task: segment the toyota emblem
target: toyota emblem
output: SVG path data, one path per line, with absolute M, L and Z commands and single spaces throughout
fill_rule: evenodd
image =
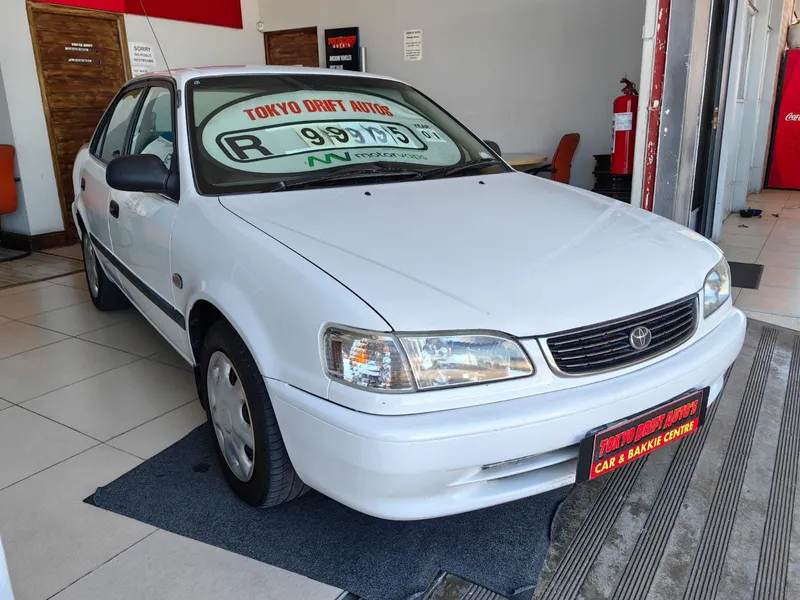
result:
M 635 328 L 631 333 L 629 337 L 629 342 L 632 348 L 636 350 L 644 350 L 649 346 L 652 340 L 652 333 L 647 327 L 641 326 Z

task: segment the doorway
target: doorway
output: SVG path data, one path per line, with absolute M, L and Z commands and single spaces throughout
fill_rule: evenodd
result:
M 319 49 L 317 27 L 305 28 L 270 32 L 265 32 L 265 42 L 266 64 L 271 65 L 294 66 L 319 67 Z
M 732 45 L 731 33 L 736 14 L 736 4 L 723 0 L 716 0 L 712 3 L 706 66 L 706 76 L 698 138 L 698 154 L 691 208 L 690 227 L 711 239 L 714 225 L 718 178 L 720 165 L 723 130 Z
M 127 44 L 123 16 L 119 14 L 28 2 L 27 7 L 30 28 L 60 200 L 63 221 L 68 243 L 74 243 L 78 238 L 70 208 L 73 198 L 72 170 L 76 154 L 83 145 L 88 142 L 108 105 L 121 87 L 129 78 L 129 66 L 126 52 Z

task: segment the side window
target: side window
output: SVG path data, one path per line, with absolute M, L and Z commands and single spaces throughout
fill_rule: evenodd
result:
M 159 157 L 169 170 L 172 164 L 174 137 L 172 93 L 167 87 L 151 87 L 148 91 L 139 114 L 138 120 L 133 130 L 131 154 L 152 154 Z
M 107 123 L 102 137 L 99 141 L 97 152 L 98 157 L 105 162 L 109 162 L 118 156 L 124 153 L 124 146 L 127 132 L 142 89 L 138 88 L 130 91 L 123 95 L 114 108 L 111 116 Z

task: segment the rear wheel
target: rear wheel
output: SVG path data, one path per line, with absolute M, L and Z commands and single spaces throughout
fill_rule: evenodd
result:
M 108 279 L 100 265 L 88 232 L 84 232 L 82 244 L 85 271 L 88 289 L 93 303 L 98 310 L 105 311 L 116 310 L 129 306 L 129 301 L 115 283 Z
M 209 329 L 203 344 L 200 376 L 198 380 L 202 402 L 207 411 L 215 445 L 225 477 L 232 489 L 244 500 L 253 506 L 272 507 L 292 500 L 309 490 L 294 470 L 285 447 L 265 384 L 252 356 L 242 340 L 229 323 L 219 320 Z

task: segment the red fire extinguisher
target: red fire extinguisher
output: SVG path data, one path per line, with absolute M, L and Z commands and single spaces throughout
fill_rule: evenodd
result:
M 638 92 L 635 84 L 626 78 L 622 78 L 620 82 L 626 84 L 622 91 L 623 95 L 614 99 L 613 110 L 613 140 L 611 162 L 611 173 L 617 175 L 630 175 L 633 171 L 633 163 L 635 144 L 636 119 L 638 106 Z

